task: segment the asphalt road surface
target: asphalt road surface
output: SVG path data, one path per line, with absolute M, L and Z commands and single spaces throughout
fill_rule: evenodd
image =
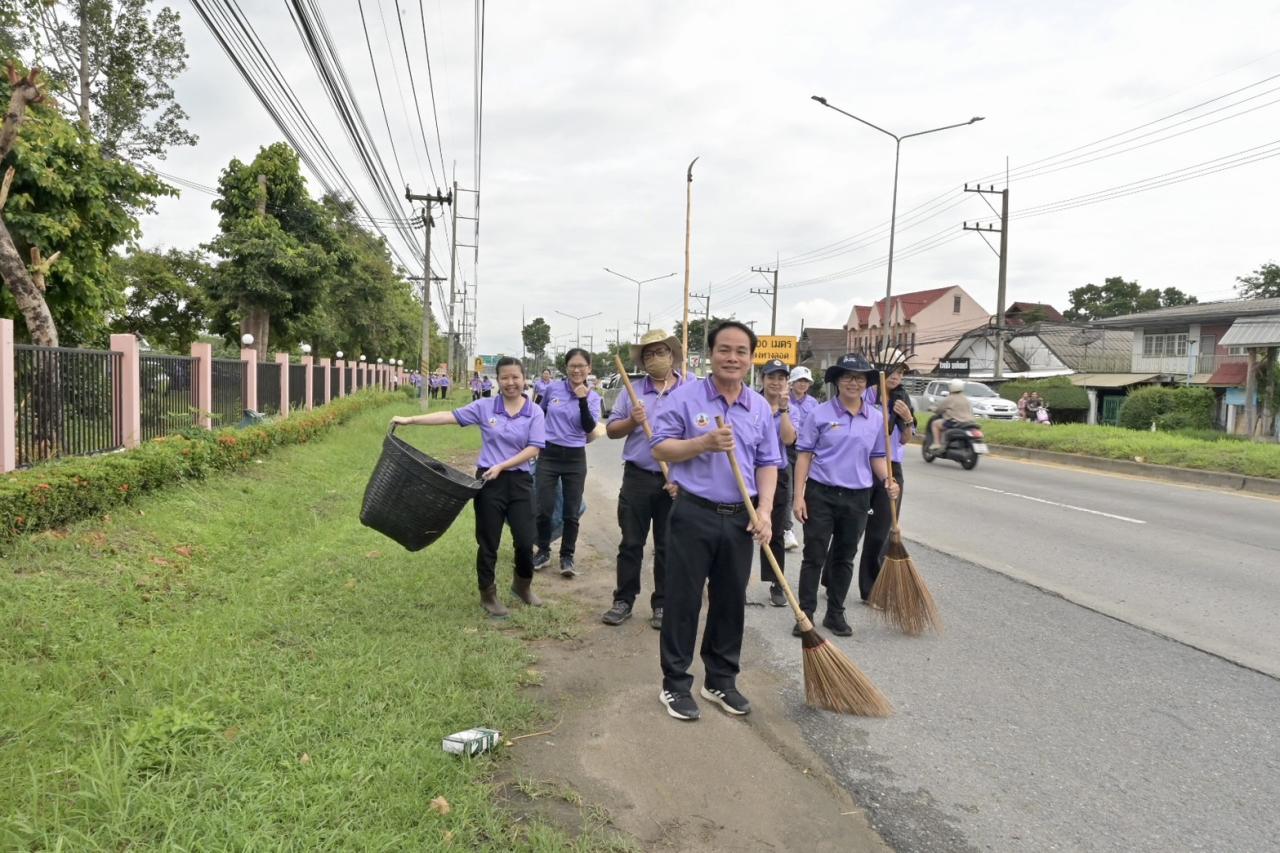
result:
M 784 692 L 810 742 L 864 807 L 887 842 L 902 851 L 987 850 L 1275 850 L 1280 831 L 1280 634 L 1273 621 L 1280 608 L 1280 502 L 990 458 L 970 473 L 941 460 L 927 467 L 916 453 L 907 459 L 905 525 L 912 557 L 927 578 L 946 622 L 942 635 L 910 639 L 879 622 L 869 609 L 850 607 L 855 636 L 835 640 L 895 702 L 895 717 L 869 721 L 814 711 L 804 706 L 790 611 L 762 606 L 749 608 L 744 686 L 752 668 L 764 665 L 789 676 Z M 589 503 L 611 508 L 621 476 L 620 442 L 600 441 L 590 447 Z M 799 554 L 790 553 L 787 572 L 793 583 L 798 576 Z M 767 588 L 753 581 L 751 597 L 763 605 Z

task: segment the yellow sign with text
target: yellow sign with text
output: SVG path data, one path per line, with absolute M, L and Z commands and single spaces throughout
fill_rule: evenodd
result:
M 752 364 L 760 366 L 773 359 L 779 359 L 789 365 L 794 366 L 798 361 L 798 338 L 794 336 L 759 336 Z

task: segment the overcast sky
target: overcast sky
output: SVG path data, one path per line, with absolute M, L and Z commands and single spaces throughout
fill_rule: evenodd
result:
M 767 286 L 749 267 L 782 259 L 777 332 L 796 335 L 802 325 L 842 326 L 852 305 L 883 297 L 894 145 L 891 139 L 809 100 L 813 93 L 894 132 L 906 133 L 984 116 L 983 122 L 903 143 L 894 293 L 959 283 L 988 310 L 995 311 L 997 260 L 978 235 L 961 233 L 961 221 L 992 217 L 982 199 L 959 188 L 979 178 L 1000 188 L 1008 156 L 1013 213 L 1160 175 L 1260 146 L 1257 154 L 1280 153 L 1280 5 L 1274 2 L 1074 2 L 1069 4 L 918 2 L 491 2 L 487 5 L 479 269 L 464 250 L 462 276 L 478 283 L 480 353 L 519 352 L 521 316 L 544 316 L 557 337 L 574 332 L 575 324 L 555 312 L 602 315 L 581 324 L 600 349 L 613 327 L 632 335 L 637 287 L 602 271 L 607 266 L 638 279 L 677 272 L 642 292 L 641 319 L 668 329 L 681 312 L 686 166 L 693 157 L 692 289 L 711 292 L 713 314 L 734 313 L 768 333 L 769 306 L 748 290 Z M 1008 300 L 1042 300 L 1064 309 L 1069 289 L 1115 275 L 1212 299 L 1233 296 L 1234 278 L 1280 256 L 1280 156 L 1157 189 L 1011 222 Z M 232 156 L 247 160 L 281 135 L 185 0 L 172 0 L 182 15 L 191 62 L 175 87 L 200 145 L 174 151 L 160 169 L 211 186 Z M 465 187 L 474 187 L 472 2 L 426 0 L 426 16 L 445 161 Z M 397 157 L 416 192 L 430 187 L 392 0 L 381 0 L 390 46 L 374 0 L 364 0 Z M 283 3 L 255 0 L 241 5 L 350 175 L 359 172 Z M 321 0 L 382 157 L 395 170 L 356 7 L 351 0 Z M 143 221 L 143 245 L 190 247 L 208 240 L 217 228 L 208 195 L 188 190 Z M 399 0 L 437 171 L 417 3 Z M 1054 173 L 1017 177 L 1029 164 L 1126 131 L 1080 153 Z M 807 263 L 787 260 L 862 234 Z M 1251 88 L 1149 126 L 1139 127 L 1243 87 Z M 475 203 L 463 195 L 458 212 L 471 216 Z M 379 216 L 369 185 L 357 184 Z

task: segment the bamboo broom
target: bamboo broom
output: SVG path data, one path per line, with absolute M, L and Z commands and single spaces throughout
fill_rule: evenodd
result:
M 639 404 L 639 399 L 630 380 L 624 364 L 619 356 L 615 354 L 615 363 L 626 390 L 632 403 L 633 408 Z M 652 439 L 653 431 L 647 417 L 642 426 L 646 437 Z M 665 479 L 670 483 L 669 469 L 667 463 L 658 461 Z
M 801 629 L 806 703 L 812 706 L 835 712 L 860 716 L 889 717 L 893 710 L 888 700 L 862 671 L 840 650 L 818 632 L 801 607 L 769 547 L 760 549 L 766 557 Z M 759 519 L 733 449 L 726 454 L 753 526 L 758 525 Z M 724 426 L 724 419 L 716 416 L 717 427 Z
M 928 629 L 941 631 L 941 620 L 932 595 L 905 548 L 898 523 L 896 502 L 891 496 L 889 502 L 892 525 L 889 543 L 879 574 L 870 594 L 869 603 L 885 618 L 909 636 L 918 636 Z M 885 371 L 881 370 L 879 392 L 884 418 L 887 454 L 886 464 L 891 466 L 891 411 L 885 379 Z

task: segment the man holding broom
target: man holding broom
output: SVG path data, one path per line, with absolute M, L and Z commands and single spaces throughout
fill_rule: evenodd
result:
M 621 535 L 616 567 L 617 580 L 612 607 L 601 617 L 605 625 L 618 626 L 630 618 L 635 600 L 640 591 L 644 547 L 651 527 L 653 531 L 653 590 L 650 597 L 652 611 L 650 625 L 659 630 L 663 622 L 667 522 L 676 488 L 665 480 L 663 472 L 650 447 L 644 425 L 664 411 L 670 393 L 680 384 L 681 376 L 672 366 L 683 362 L 679 340 L 659 330 L 650 330 L 631 348 L 632 362 L 642 366 L 647 376 L 633 386 L 637 401 L 633 404 L 630 393 L 619 394 L 607 424 L 605 433 L 612 439 L 626 438 L 623 451 L 624 473 L 619 495 L 617 512 Z
M 746 715 L 751 705 L 736 687 L 745 618 L 746 593 L 753 555 L 752 539 L 764 546 L 771 540 L 770 516 L 763 513 L 753 524 L 727 455 L 734 453 L 754 503 L 772 508 L 781 453 L 771 410 L 765 399 L 746 385 L 756 345 L 756 334 L 743 323 L 727 320 L 709 332 L 711 376 L 684 384 L 672 393 L 655 423 L 651 447 L 655 460 L 669 464 L 670 476 L 678 490 L 668 521 L 668 540 L 679 544 L 667 555 L 664 616 L 659 640 L 663 680 L 660 700 L 672 718 L 695 721 L 701 713 L 692 695 L 693 678 L 690 673 L 704 589 L 709 591 L 709 605 L 701 652 L 706 678 L 699 694 L 732 715 Z M 724 426 L 716 427 L 717 417 L 724 419 Z

